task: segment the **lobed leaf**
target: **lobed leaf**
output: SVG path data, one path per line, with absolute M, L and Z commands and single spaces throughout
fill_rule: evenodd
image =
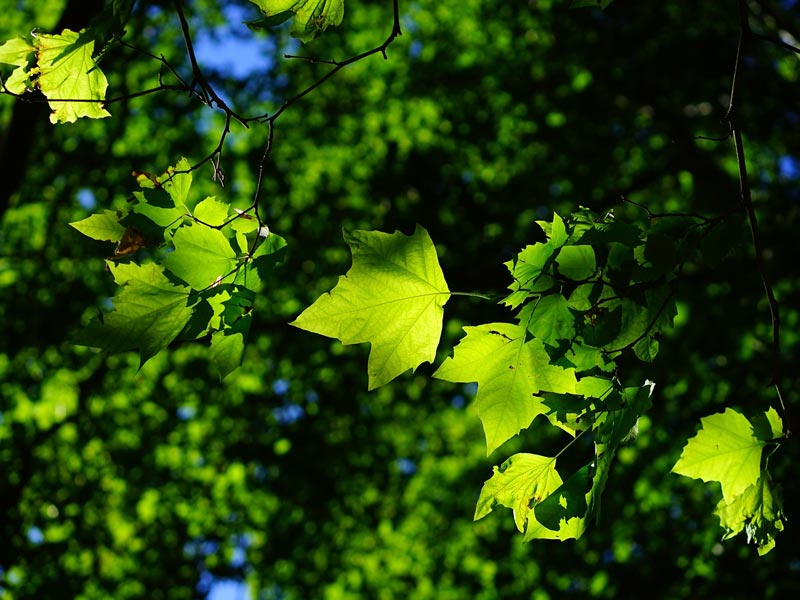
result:
M 424 228 L 418 225 L 413 235 L 406 236 L 399 232 L 392 234 L 362 231 L 344 232 L 344 238 L 352 250 L 353 264 L 348 273 L 340 278 L 335 288 L 321 297 L 292 323 L 296 327 L 340 340 L 344 345 L 368 342 L 372 345 L 368 364 L 369 390 L 383 385 L 407 370 L 434 360 L 442 328 L 443 308 L 450 296 L 432 241 Z

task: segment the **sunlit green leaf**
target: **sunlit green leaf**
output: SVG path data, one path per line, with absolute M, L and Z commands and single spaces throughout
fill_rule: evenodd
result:
M 495 466 L 493 476 L 485 482 L 477 503 L 474 520 L 478 520 L 489 514 L 495 505 L 499 504 L 513 510 L 515 522 L 520 532 L 524 531 L 526 521 L 531 508 L 543 499 L 547 497 L 563 483 L 555 467 L 555 458 L 523 453 L 519 453 L 508 458 L 499 468 Z
M 537 415 L 545 413 L 546 409 L 536 394 L 541 391 L 561 393 L 574 392 L 576 383 L 574 370 L 553 365 L 541 341 L 534 338 L 526 342 L 526 330 L 523 326 L 504 323 L 494 323 L 473 327 L 464 327 L 466 335 L 456 347 L 452 358 L 448 358 L 434 374 L 436 378 L 454 382 L 478 382 L 478 393 L 474 405 L 485 431 L 488 454 L 523 429 L 528 427 Z
M 73 342 L 80 345 L 100 348 L 113 353 L 139 349 L 143 363 L 166 347 L 180 333 L 191 317 L 193 311 L 188 305 L 190 289 L 182 286 L 176 286 L 167 279 L 162 269 L 154 264 L 139 265 L 133 264 L 117 264 L 107 261 L 116 283 L 123 287 L 114 300 L 115 310 L 103 315 L 75 334 Z
M 218 230 L 195 224 L 178 228 L 173 238 L 175 249 L 166 259 L 164 263 L 167 269 L 195 289 L 202 290 L 213 284 L 222 282 L 224 278 L 232 275 L 237 263 L 236 255 L 227 238 Z
M 74 228 L 88 237 L 96 240 L 116 242 L 120 241 L 124 233 L 126 228 L 119 223 L 119 216 L 116 212 L 107 210 L 99 214 L 94 214 L 80 221 L 68 223 Z
M 341 23 L 344 13 L 344 0 L 250 0 L 257 5 L 265 15 L 262 19 L 251 21 L 246 24 L 254 29 L 269 28 L 280 24 L 287 20 L 294 14 L 294 21 L 290 31 L 291 35 L 305 42 L 311 41 L 331 25 L 337 26 Z
M 701 419 L 702 426 L 697 435 L 689 440 L 684 448 L 680 458 L 672 470 L 675 473 L 707 481 L 717 481 L 721 482 L 723 497 L 729 502 L 758 480 L 762 450 L 765 444 L 754 436 L 752 426 L 746 417 L 729 407 L 724 413 L 712 415 Z
M 439 265 L 434 246 L 426 230 L 418 225 L 412 236 L 363 231 L 345 232 L 345 240 L 352 250 L 353 266 L 332 291 L 322 296 L 292 323 L 296 327 L 338 339 L 345 344 L 370 342 L 372 346 L 369 359 L 369 390 L 381 386 L 407 370 L 434 359 L 442 328 L 443 308 L 450 294 Z
M 36 38 L 38 49 L 38 71 L 37 86 L 48 99 L 52 112 L 49 119 L 53 123 L 75 122 L 80 117 L 100 118 L 112 116 L 103 108 L 101 102 L 86 102 L 85 100 L 104 100 L 108 84 L 105 75 L 97 66 L 92 56 L 94 51 L 94 41 L 79 39 L 79 34 L 66 28 L 60 35 L 38 34 Z

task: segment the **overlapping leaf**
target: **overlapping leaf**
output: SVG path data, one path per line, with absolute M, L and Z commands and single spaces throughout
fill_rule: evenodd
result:
M 114 299 L 115 310 L 100 317 L 72 338 L 75 344 L 100 348 L 112 353 L 138 349 L 144 363 L 176 338 L 192 316 L 192 309 L 189 305 L 189 288 L 175 285 L 168 280 L 161 268 L 154 264 L 139 265 L 133 264 L 118 264 L 107 262 L 117 284 L 123 288 Z
M 279 25 L 294 16 L 294 21 L 290 31 L 291 35 L 305 42 L 311 41 L 317 37 L 331 25 L 339 25 L 343 19 L 344 11 L 344 0 L 251 0 L 252 3 L 257 5 L 264 14 L 263 18 L 248 22 L 247 25 L 253 29 L 260 29 L 273 27 Z
M 344 232 L 345 240 L 352 250 L 353 266 L 332 291 L 322 296 L 299 316 L 292 324 L 302 329 L 338 339 L 345 344 L 369 342 L 372 346 L 368 366 L 370 390 L 381 386 L 407 370 L 415 368 L 424 361 L 433 362 L 441 333 L 444 305 L 451 296 L 439 265 L 434 246 L 426 230 L 418 225 L 413 235 L 407 237 L 398 231 L 393 234 L 360 231 Z
M 562 480 L 555 468 L 556 458 L 532 454 L 520 453 L 508 458 L 499 468 L 495 466 L 493 476 L 485 482 L 477 503 L 474 520 L 478 520 L 488 515 L 497 503 L 513 510 L 515 522 L 519 531 L 523 533 L 530 509 L 561 486 Z
M 574 369 L 552 365 L 543 344 L 535 338 L 526 341 L 526 327 L 505 323 L 494 323 L 475 327 L 464 327 L 466 335 L 455 349 L 454 356 L 447 359 L 435 373 L 434 377 L 454 382 L 478 382 L 478 393 L 474 406 L 483 425 L 487 443 L 487 453 L 490 453 L 521 430 L 528 427 L 537 415 L 547 411 L 537 393 L 544 391 L 563 393 L 575 393 L 576 379 Z
M 723 499 L 717 506 L 715 512 L 719 517 L 721 526 L 727 530 L 724 539 L 728 539 L 737 535 L 744 530 L 747 534 L 748 542 L 755 542 L 760 556 L 769 552 L 775 545 L 775 536 L 784 529 L 783 521 L 784 516 L 780 491 L 773 483 L 769 473 L 764 471 L 754 485 L 750 485 L 739 495 L 730 501 Z

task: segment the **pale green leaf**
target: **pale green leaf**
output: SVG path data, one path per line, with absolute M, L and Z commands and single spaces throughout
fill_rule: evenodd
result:
M 31 55 L 37 49 L 21 36 L 19 36 L 5 42 L 0 48 L 0 63 L 14 65 L 20 67 L 26 67 L 32 57 Z
M 199 221 L 207 225 L 214 226 L 221 226 L 227 219 L 228 215 L 229 205 L 225 203 L 217 201 L 215 197 L 211 196 L 206 198 L 198 203 L 194 210 L 194 217 Z
M 121 240 L 126 228 L 119 223 L 119 216 L 116 212 L 106 210 L 99 214 L 94 214 L 80 221 L 69 223 L 69 225 L 88 237 L 95 240 L 104 241 L 117 242 Z
M 549 288 L 552 282 L 545 273 L 555 249 L 552 245 L 548 244 L 537 243 L 526 247 L 519 253 L 514 261 L 505 263 L 514 278 L 514 282 L 509 287 L 513 293 L 503 300 L 504 304 L 512 308 L 516 308 L 521 304 L 531 295 L 539 291 Z M 543 285 L 537 285 L 542 281 Z
M 729 501 L 724 499 L 716 506 L 715 513 L 720 519 L 721 526 L 727 530 L 724 539 L 729 539 L 744 530 L 747 534 L 748 542 L 753 542 L 757 545 L 759 555 L 767 554 L 775 545 L 775 535 L 784 529 L 784 516 L 780 492 L 779 488 L 774 485 L 768 472 L 764 471 L 755 483 L 749 486 L 740 494 Z
M 345 239 L 352 251 L 353 264 L 347 275 L 340 277 L 336 287 L 304 311 L 292 324 L 302 329 L 338 339 L 345 344 L 370 342 L 372 346 L 369 358 L 369 390 L 381 386 L 409 369 L 414 369 L 424 361 L 433 362 L 441 333 L 444 305 L 451 296 L 439 265 L 434 246 L 426 230 L 418 225 L 412 236 L 363 231 L 345 232 Z
M 525 542 L 535 539 L 578 539 L 586 529 L 589 506 L 587 501 L 590 497 L 592 486 L 592 464 L 583 467 L 533 508 L 529 514 L 523 538 Z
M 260 20 L 248 22 L 248 26 L 258 29 L 277 25 L 288 19 L 293 13 L 294 21 L 290 31 L 291 35 L 305 42 L 315 39 L 321 33 L 331 25 L 339 25 L 343 19 L 344 11 L 344 0 L 250 0 L 261 9 L 265 16 Z
M 724 413 L 712 415 L 701 419 L 702 426 L 697 435 L 688 441 L 676 465 L 672 468 L 672 472 L 705 481 L 717 481 L 721 483 L 723 496 L 729 502 L 749 486 L 755 484 L 759 476 L 762 450 L 765 444 L 753 435 L 753 427 L 746 417 L 729 407 Z
M 591 246 L 581 245 L 567 246 L 561 248 L 556 259 L 558 270 L 560 274 L 573 280 L 579 281 L 587 279 L 595 273 L 596 269 L 596 262 L 594 250 Z
M 172 199 L 177 207 L 185 206 L 188 212 L 191 212 L 194 207 L 192 203 L 187 202 L 192 180 L 191 166 L 188 160 L 183 156 L 174 167 L 169 167 L 166 173 L 158 179 Z
M 115 310 L 102 316 L 74 336 L 73 342 L 79 345 L 101 348 L 112 353 L 139 349 L 143 363 L 164 348 L 179 334 L 191 317 L 193 311 L 188 305 L 190 289 L 172 284 L 159 266 L 152 264 L 140 266 L 134 263 L 127 264 L 108 261 L 109 267 L 118 285 L 123 286 L 121 291 L 114 299 Z
M 227 238 L 218 230 L 195 224 L 178 228 L 173 238 L 176 250 L 168 255 L 164 263 L 168 270 L 197 290 L 202 290 L 213 284 L 221 282 L 227 276 L 232 274 L 237 264 L 236 255 Z
M 101 102 L 74 101 L 78 100 L 104 100 L 108 84 L 105 75 L 97 66 L 92 56 L 94 49 L 94 41 L 79 41 L 79 33 L 66 29 L 59 35 L 38 34 L 36 38 L 38 49 L 38 87 L 47 98 L 51 109 L 50 121 L 54 123 L 75 122 L 79 117 L 100 118 L 109 117 L 110 113 L 103 108 Z
M 535 338 L 525 342 L 526 330 L 523 326 L 504 323 L 494 323 L 473 327 L 464 327 L 466 335 L 455 348 L 454 357 L 446 359 L 433 377 L 454 382 L 478 382 L 478 392 L 474 406 L 482 423 L 486 437 L 488 454 L 523 429 L 528 427 L 537 415 L 545 413 L 546 409 L 536 394 L 542 391 L 561 393 L 575 393 L 576 380 L 574 370 L 552 365 L 543 344 Z
M 524 531 L 526 521 L 531 508 L 548 496 L 562 484 L 561 477 L 555 469 L 556 458 L 524 453 L 519 453 L 508 458 L 499 468 L 495 466 L 493 476 L 485 482 L 477 503 L 474 520 L 478 520 L 490 513 L 495 505 L 499 504 L 513 510 L 515 522 L 520 532 Z

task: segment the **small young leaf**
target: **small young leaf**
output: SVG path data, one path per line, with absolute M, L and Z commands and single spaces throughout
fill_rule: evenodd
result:
M 439 265 L 434 246 L 426 230 L 418 225 L 412 236 L 363 231 L 345 232 L 344 237 L 352 251 L 353 265 L 346 275 L 340 278 L 335 288 L 321 297 L 292 323 L 296 327 L 340 340 L 344 344 L 370 342 L 372 346 L 368 366 L 370 390 L 385 384 L 408 369 L 414 369 L 424 361 L 433 362 L 441 333 L 444 305 L 451 296 Z
M 94 214 L 80 221 L 69 223 L 69 225 L 88 237 L 96 240 L 103 241 L 117 242 L 121 240 L 126 228 L 119 223 L 119 216 L 116 212 L 106 210 L 100 214 Z
M 201 222 L 211 226 L 221 226 L 227 219 L 228 215 L 229 205 L 218 201 L 212 196 L 206 198 L 197 205 L 194 210 L 194 217 Z

